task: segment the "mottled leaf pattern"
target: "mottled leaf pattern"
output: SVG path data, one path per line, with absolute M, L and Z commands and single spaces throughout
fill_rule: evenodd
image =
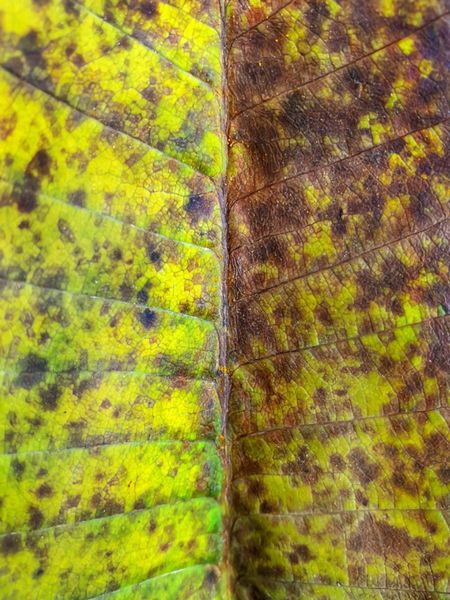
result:
M 189 3 L 40 1 L 22 0 L 15 4 L 1 1 L 0 154 L 0 280 L 1 424 L 2 438 L 1 473 L 0 586 L 2 599 L 99 598 L 222 598 L 223 511 L 221 507 L 223 472 L 218 378 L 221 300 L 222 225 L 218 194 L 224 162 L 221 90 L 221 18 L 218 4 Z
M 450 450 L 448 390 L 449 289 L 448 282 L 448 103 L 446 73 L 448 54 L 448 6 L 439 1 L 377 0 L 370 1 L 298 0 L 283 2 L 235 1 L 228 8 L 230 23 L 228 73 L 230 93 L 229 223 L 231 284 L 229 294 L 232 328 L 230 422 L 232 442 L 232 559 L 237 581 L 236 596 L 243 599 L 398 600 L 439 600 L 449 593 L 449 460 Z

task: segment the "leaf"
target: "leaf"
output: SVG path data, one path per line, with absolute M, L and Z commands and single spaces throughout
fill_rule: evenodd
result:
M 22 0 L 0 4 L 0 313 L 1 476 L 0 575 L 2 598 L 211 599 L 444 600 L 449 594 L 448 517 L 449 499 L 448 358 L 448 103 L 445 65 L 449 9 L 444 1 L 231 0 L 227 5 L 209 0 Z
M 229 227 L 231 273 L 232 370 L 229 409 L 233 479 L 231 489 L 234 512 L 232 553 L 239 598 L 359 600 L 442 598 L 449 592 L 448 517 L 449 498 L 448 357 L 448 138 L 445 57 L 448 35 L 445 3 L 304 1 L 259 3 L 249 0 L 229 7 L 231 49 L 228 68 L 230 92 Z
M 219 358 L 219 340 L 222 240 L 218 190 L 224 155 L 218 85 L 221 81 L 219 8 L 211 5 L 205 17 L 201 3 L 180 5 L 146 2 L 73 2 L 24 0 L 13 6 L 1 5 L 0 152 L 1 323 L 0 328 L 2 453 L 0 462 L 2 496 L 0 542 L 2 554 L 1 598 L 212 598 L 221 596 L 222 517 L 221 498 L 223 466 L 217 442 L 221 426 L 216 374 Z

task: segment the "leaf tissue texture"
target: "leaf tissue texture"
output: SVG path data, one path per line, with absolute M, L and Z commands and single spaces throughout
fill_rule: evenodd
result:
M 450 440 L 448 424 L 449 327 L 448 244 L 448 87 L 448 4 L 435 0 L 295 0 L 290 2 L 230 0 L 229 13 L 229 182 L 228 205 L 230 258 L 231 394 L 229 403 L 232 473 L 232 555 L 238 599 L 368 600 L 439 600 L 450 593 L 449 529 Z
M 443 0 L 100 0 L 0 0 L 0 600 L 272 600 L 445 600 L 450 598 L 449 283 L 448 77 L 450 4 Z
M 0 249 L 1 458 L 0 597 L 5 600 L 213 598 L 222 597 L 223 512 L 222 505 L 223 456 L 218 441 L 222 425 L 217 378 L 221 329 L 222 212 L 218 201 L 226 159 L 223 129 L 221 19 L 219 4 L 194 0 L 185 2 L 22 0 L 12 3 L 0 0 Z

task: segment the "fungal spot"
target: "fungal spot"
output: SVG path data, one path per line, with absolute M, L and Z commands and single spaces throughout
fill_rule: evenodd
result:
M 192 193 L 189 197 L 188 201 L 185 205 L 185 209 L 191 216 L 194 224 L 198 222 L 198 220 L 202 218 L 206 218 L 210 216 L 212 207 L 210 202 L 203 196 L 199 194 Z
M 364 452 L 358 448 L 354 448 L 349 454 L 350 466 L 362 485 L 366 485 L 375 480 L 379 473 L 379 465 L 370 462 Z
M 17 206 L 19 211 L 23 213 L 29 213 L 33 211 L 37 206 L 37 202 L 36 193 L 32 190 L 24 190 L 19 193 L 15 193 L 14 196 L 16 200 Z
M 137 299 L 139 303 L 145 304 L 148 300 L 148 292 L 145 290 L 147 289 L 141 289 L 137 294 Z
M 44 483 L 36 490 L 36 494 L 38 498 L 48 498 L 52 496 L 53 494 L 53 490 L 50 485 L 46 484 L 48 483 Z
M 30 69 L 38 68 L 44 71 L 47 67 L 47 64 L 41 49 L 42 45 L 39 41 L 37 32 L 34 29 L 21 38 L 18 45 Z
M 34 353 L 30 353 L 20 361 L 20 370 L 21 372 L 15 381 L 15 384 L 26 389 L 30 389 L 34 385 L 38 383 L 43 379 L 48 368 L 48 363 L 46 359 L 41 357 Z
M 112 255 L 113 260 L 118 261 L 122 259 L 123 257 L 122 250 L 118 247 L 113 250 Z
M 27 176 L 48 176 L 50 172 L 51 161 L 50 157 L 45 149 L 40 149 L 34 156 L 27 166 L 26 171 Z
M 46 389 L 40 390 L 39 394 L 40 396 L 41 404 L 44 409 L 48 411 L 53 411 L 57 408 L 58 402 L 59 397 L 61 392 L 59 387 L 54 384 L 50 384 Z
M 40 510 L 34 506 L 29 507 L 29 523 L 31 528 L 34 529 L 39 529 L 44 521 L 44 516 Z
M 73 192 L 69 194 L 69 202 L 73 205 L 81 207 L 85 207 L 86 193 L 83 189 L 79 189 L 79 190 Z
M 150 329 L 156 323 L 157 317 L 156 313 L 147 307 L 139 316 L 139 319 L 141 323 L 144 327 L 146 329 Z
M 58 229 L 61 234 L 62 238 L 66 241 L 72 243 L 75 241 L 75 237 L 71 228 L 68 222 L 64 219 L 60 218 L 57 223 Z
M 12 534 L 2 537 L 0 544 L 2 555 L 9 555 L 17 553 L 21 548 L 21 537 L 17 534 Z
M 205 580 L 206 585 L 211 586 L 211 587 L 215 585 L 217 583 L 218 579 L 216 571 L 211 569 L 206 575 Z
M 25 470 L 25 463 L 15 458 L 11 461 L 11 467 L 15 476 L 17 480 L 20 480 Z
M 44 572 L 44 569 L 41 567 L 40 566 L 33 574 L 33 578 L 37 579 L 38 578 L 42 576 Z
M 150 248 L 148 250 L 148 256 L 150 260 L 153 264 L 157 264 L 160 262 L 161 256 L 160 252 L 157 251 Z

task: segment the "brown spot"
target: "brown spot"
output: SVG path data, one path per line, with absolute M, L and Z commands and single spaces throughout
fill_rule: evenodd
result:
M 16 478 L 19 482 L 25 470 L 25 463 L 15 458 L 11 461 L 11 467 Z
M 379 466 L 376 464 L 369 461 L 365 453 L 360 448 L 354 448 L 349 454 L 349 459 L 352 470 L 355 475 L 359 480 L 362 485 L 366 485 L 375 480 L 379 474 Z
M 70 193 L 69 196 L 69 202 L 74 205 L 81 207 L 85 207 L 86 193 L 82 188 L 78 190 Z
M 210 217 L 212 210 L 212 206 L 211 201 L 204 196 L 195 193 L 191 193 L 189 197 L 188 201 L 185 206 L 186 211 L 191 217 L 193 224 L 197 224 L 198 221 L 202 219 L 206 219 Z
M 41 405 L 46 411 L 53 411 L 57 408 L 58 404 L 58 400 L 61 394 L 60 388 L 55 384 L 50 384 L 44 389 L 40 389 L 39 393 Z
M 72 496 L 68 496 L 65 505 L 67 509 L 76 508 L 78 505 L 80 501 L 81 497 L 80 495 L 74 495 Z
M 48 176 L 50 173 L 51 162 L 52 162 L 50 157 L 45 149 L 41 149 L 35 154 L 33 158 L 28 164 L 26 170 L 26 175 L 36 177 L 39 176 Z
M 75 238 L 74 234 L 68 222 L 64 219 L 60 218 L 58 221 L 57 226 L 63 240 L 74 244 Z
M 314 559 L 315 557 L 310 551 L 310 550 L 307 545 L 301 544 L 299 544 L 294 546 L 294 551 L 296 555 L 297 555 L 301 562 L 308 562 Z
M 29 523 L 31 528 L 34 529 L 39 529 L 44 521 L 44 516 L 40 510 L 36 507 L 34 506 L 30 506 L 28 513 L 29 513 Z
M 39 40 L 38 33 L 34 30 L 32 30 L 24 36 L 20 38 L 18 45 L 30 69 L 38 68 L 39 69 L 45 71 L 47 67 L 46 61 L 43 55 L 42 45 Z
M 9 534 L 2 537 L 0 544 L 2 554 L 5 555 L 15 554 L 20 550 L 22 546 L 21 539 L 19 534 Z
M 26 389 L 28 389 L 37 384 L 43 379 L 48 368 L 48 363 L 46 359 L 30 351 L 20 362 L 20 375 L 15 379 L 15 384 Z
M 349 548 L 356 552 L 363 552 L 368 550 L 381 556 L 388 556 L 394 554 L 404 557 L 414 546 L 414 542 L 405 529 L 395 527 L 384 521 L 378 522 L 372 515 L 367 515 L 360 524 L 356 532 L 351 535 L 349 539 Z
M 218 577 L 217 572 L 213 569 L 209 569 L 205 577 L 205 581 L 206 585 L 210 587 L 214 586 L 217 582 L 218 581 Z
M 97 508 L 101 503 L 102 499 L 102 497 L 100 493 L 95 493 L 91 498 L 91 504 L 92 506 Z
M 440 480 L 444 485 L 450 485 L 450 467 L 444 467 L 446 466 L 439 468 L 437 472 Z
M 157 2 L 153 0 L 129 0 L 128 5 L 130 9 L 135 10 L 139 12 L 149 19 L 157 14 L 158 10 Z
M 53 496 L 53 490 L 49 484 L 45 483 L 43 483 L 35 492 L 37 497 L 40 498 L 48 498 L 52 496 Z
M 122 250 L 118 247 L 115 247 L 112 253 L 112 259 L 116 261 L 122 260 L 123 256 Z
M 30 213 L 35 209 L 37 205 L 37 201 L 36 192 L 31 189 L 27 189 L 13 194 L 16 201 L 17 205 L 19 211 L 25 213 Z
M 330 463 L 334 469 L 335 469 L 342 472 L 345 468 L 345 463 L 341 456 L 340 455 L 335 453 L 335 454 L 331 455 L 330 459 Z
M 368 507 L 368 499 L 362 494 L 360 490 L 357 490 L 355 496 L 356 501 L 360 504 L 366 507 L 367 505 Z
M 78 53 L 73 56 L 72 61 L 77 68 L 79 68 L 83 67 L 86 63 L 86 62 L 82 55 Z
M 329 311 L 328 307 L 324 305 L 320 305 L 316 307 L 314 311 L 315 315 L 320 321 L 323 325 L 328 326 L 334 325 L 333 324 L 333 320 Z

